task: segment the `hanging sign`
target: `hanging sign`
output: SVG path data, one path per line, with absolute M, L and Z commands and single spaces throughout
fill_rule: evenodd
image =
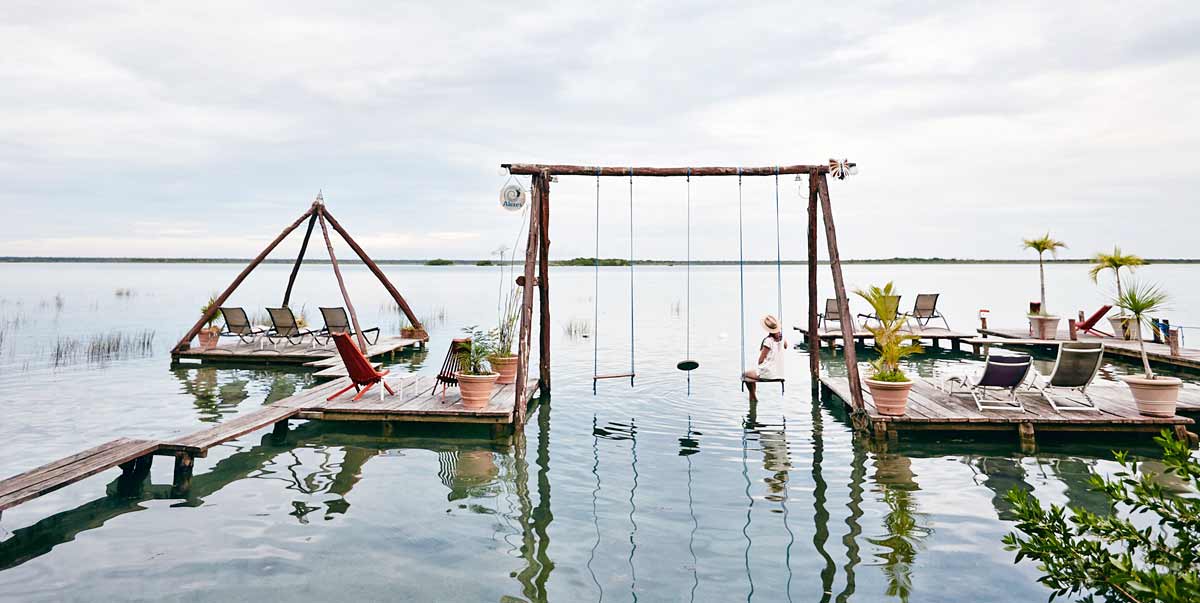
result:
M 506 185 L 500 190 L 500 200 L 501 206 L 507 210 L 516 212 L 521 210 L 525 206 L 527 195 L 524 189 L 518 184 L 514 182 Z

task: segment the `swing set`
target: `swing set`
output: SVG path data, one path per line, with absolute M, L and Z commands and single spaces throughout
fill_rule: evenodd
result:
M 841 180 L 857 171 L 854 162 L 832 159 L 825 164 L 758 167 L 605 167 L 549 164 L 501 164 L 509 175 L 531 175 L 531 209 L 523 280 L 536 286 L 524 288 L 519 324 L 516 420 L 523 424 L 527 405 L 522 394 L 526 390 L 533 309 L 533 288 L 539 289 L 539 386 L 543 394 L 550 392 L 550 316 L 548 256 L 550 240 L 549 235 L 550 183 L 556 176 L 590 176 L 596 179 L 595 212 L 595 246 L 593 314 L 593 392 L 601 380 L 628 378 L 632 387 L 636 374 L 635 339 L 634 216 L 633 177 L 682 177 L 686 178 L 687 228 L 685 357 L 676 366 L 688 374 L 700 366 L 690 352 L 691 230 L 691 181 L 693 176 L 734 176 L 738 177 L 739 311 L 741 322 L 741 364 L 745 374 L 745 290 L 742 209 L 742 182 L 744 177 L 775 177 L 777 307 L 779 322 L 783 325 L 782 277 L 779 179 L 781 175 L 807 176 L 809 188 L 807 249 L 810 370 L 814 385 L 820 368 L 816 324 L 819 310 L 817 288 L 817 214 L 819 206 L 823 218 L 837 305 L 843 316 L 850 316 L 828 189 L 828 175 Z M 629 253 L 630 345 L 628 370 L 614 373 L 599 373 L 598 325 L 600 214 L 600 182 L 602 177 L 623 177 L 628 179 L 630 248 Z M 853 406 L 860 414 L 864 406 L 854 347 L 847 347 L 845 356 Z M 784 387 L 783 379 L 760 379 L 759 382 L 778 382 Z M 853 326 L 848 324 L 847 328 L 852 338 Z

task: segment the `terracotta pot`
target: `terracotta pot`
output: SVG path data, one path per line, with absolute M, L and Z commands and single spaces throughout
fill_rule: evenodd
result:
M 220 330 L 216 328 L 204 329 L 199 332 L 197 336 L 198 342 L 202 350 L 210 350 L 215 348 L 219 341 L 219 336 Z
M 1039 339 L 1052 340 L 1056 339 L 1060 317 L 1054 316 L 1028 315 L 1033 337 Z
M 486 407 L 490 399 L 494 385 L 499 377 L 499 373 L 492 373 L 488 375 L 467 375 L 459 372 L 455 374 L 459 384 L 463 407 L 471 409 L 480 409 Z
M 414 339 L 423 341 L 427 341 L 429 338 L 428 333 L 423 329 L 419 329 L 410 327 L 401 329 L 401 337 L 407 339 Z
M 1148 379 L 1143 376 L 1130 375 L 1121 378 L 1128 385 L 1135 400 L 1139 413 L 1150 416 L 1161 417 L 1173 417 L 1182 383 L 1180 378 L 1159 376 L 1153 379 Z
M 1140 327 L 1135 320 L 1127 316 L 1124 317 L 1118 316 L 1108 318 L 1114 336 L 1120 338 L 1127 340 L 1133 339 L 1135 332 L 1140 332 Z
M 913 385 L 912 381 L 898 382 L 877 381 L 869 378 L 864 380 L 869 389 L 876 408 L 880 414 L 898 416 L 905 414 L 906 406 L 909 393 Z
M 489 363 L 494 370 L 498 371 L 500 376 L 496 382 L 500 384 L 510 384 L 515 383 L 518 363 L 518 356 L 495 356 L 489 358 Z

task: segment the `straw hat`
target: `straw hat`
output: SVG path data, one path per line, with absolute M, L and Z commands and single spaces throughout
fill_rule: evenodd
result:
M 781 332 L 781 328 L 778 319 L 772 315 L 767 314 L 761 321 L 761 324 L 765 330 L 772 334 Z

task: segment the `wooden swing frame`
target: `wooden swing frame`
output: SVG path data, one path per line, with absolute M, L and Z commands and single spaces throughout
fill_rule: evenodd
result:
M 550 183 L 555 176 L 626 177 L 747 176 L 807 175 L 809 184 L 807 244 L 808 290 L 808 344 L 811 374 L 816 388 L 820 365 L 819 355 L 817 270 L 818 258 L 818 206 L 822 215 L 837 305 L 842 316 L 851 316 L 844 282 L 828 185 L 828 175 L 835 160 L 826 164 L 755 167 L 608 167 L 552 164 L 501 164 L 512 175 L 528 175 L 532 177 L 530 201 L 531 205 L 524 271 L 524 283 L 535 283 L 539 291 L 539 387 L 542 394 L 550 393 L 550 311 L 549 254 Z M 521 305 L 516 386 L 515 420 L 519 424 L 525 424 L 527 406 L 528 361 L 532 345 L 530 340 L 533 309 L 533 289 L 525 286 Z M 854 345 L 847 345 L 844 351 L 853 409 L 860 417 L 865 410 L 861 382 Z M 853 341 L 854 327 L 852 321 L 843 325 L 845 341 Z

